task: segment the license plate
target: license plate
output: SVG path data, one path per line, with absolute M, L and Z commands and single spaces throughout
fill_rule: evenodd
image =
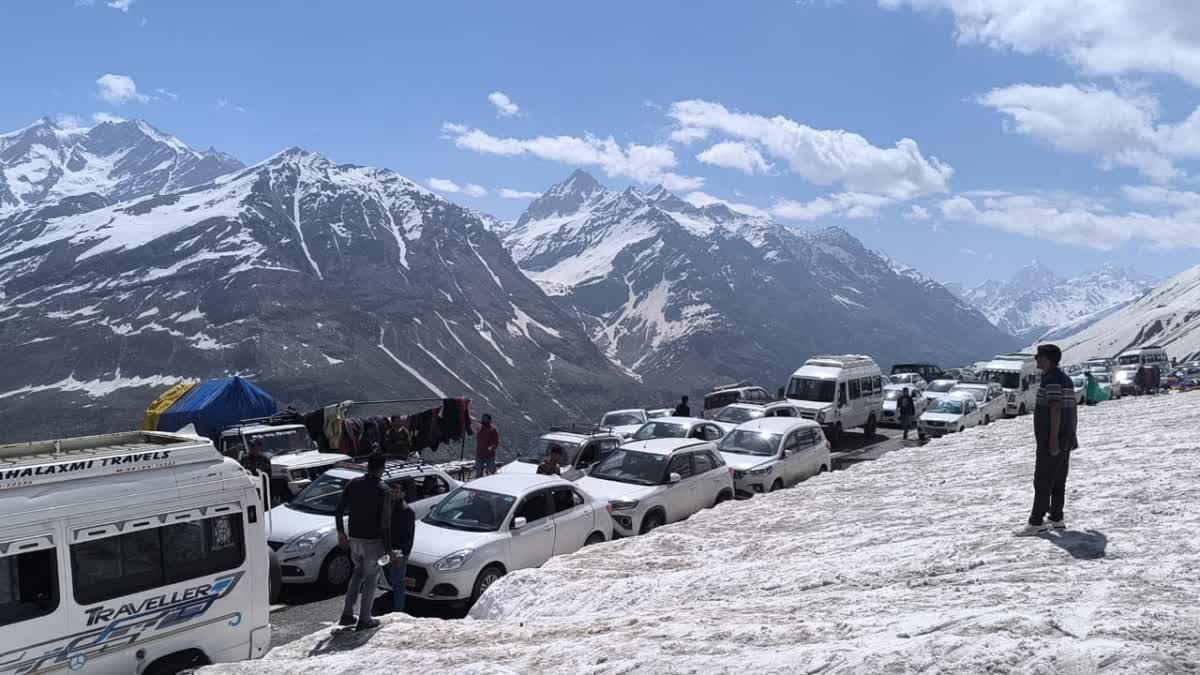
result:
M 404 585 L 406 589 L 415 589 L 417 585 L 416 579 L 412 577 L 406 577 Z

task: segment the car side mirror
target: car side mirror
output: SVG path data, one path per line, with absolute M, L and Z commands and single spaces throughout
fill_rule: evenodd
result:
M 511 529 L 518 530 L 524 528 L 527 524 L 527 518 L 519 516 L 513 520 Z
M 682 480 L 682 476 L 679 473 L 673 472 L 669 474 L 668 483 L 673 484 L 680 482 Z

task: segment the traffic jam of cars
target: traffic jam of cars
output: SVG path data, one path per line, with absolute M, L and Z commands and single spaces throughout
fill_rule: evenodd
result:
M 900 426 L 904 420 L 898 407 L 906 391 L 913 403 L 911 426 L 922 441 L 1033 412 L 1039 375 L 1032 354 L 1012 353 L 970 367 L 944 370 L 930 363 L 896 364 L 886 376 L 871 357 L 859 355 L 817 356 L 806 361 L 774 395 L 745 381 L 718 386 L 706 394 L 700 416 L 681 416 L 668 409 L 629 408 L 606 412 L 598 422 L 553 427 L 492 474 L 463 482 L 440 467 L 418 461 L 388 460 L 383 482 L 401 487 L 418 520 L 404 586 L 409 597 L 471 605 L 495 580 L 515 570 L 538 567 L 551 558 L 618 537 L 640 536 L 727 501 L 745 499 L 792 487 L 834 468 L 834 456 L 848 432 L 858 430 L 871 439 L 880 425 Z M 343 460 L 311 480 L 291 481 L 288 489 L 299 494 L 273 509 L 270 547 L 278 554 L 284 583 L 344 587 L 354 568 L 345 550 L 338 546 L 334 518 L 338 500 L 347 483 L 367 470 L 361 462 Z M 1111 359 L 1095 359 L 1071 368 L 1080 405 L 1110 398 L 1140 391 L 1132 384 L 1148 363 L 1159 369 L 1163 355 L 1151 348 Z M 1170 377 L 1195 387 L 1200 378 L 1200 364 L 1185 364 Z M 552 454 L 558 458 L 557 475 L 544 475 L 538 467 Z

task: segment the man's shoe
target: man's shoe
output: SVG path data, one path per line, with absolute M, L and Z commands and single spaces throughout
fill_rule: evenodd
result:
M 1046 524 L 1050 529 L 1057 530 L 1065 530 L 1066 528 L 1065 522 L 1062 520 L 1057 521 L 1052 519 L 1047 519 Z
M 339 620 L 338 625 L 342 627 L 348 627 L 353 626 L 357 624 L 357 618 L 352 614 L 343 614 Z
M 1028 524 L 1017 530 L 1015 530 L 1013 534 L 1018 537 L 1025 537 L 1034 536 L 1045 533 L 1049 530 L 1046 525 L 1032 525 Z
M 357 623 L 356 628 L 357 631 L 362 631 L 371 630 L 379 627 L 382 623 L 377 619 L 367 617 Z

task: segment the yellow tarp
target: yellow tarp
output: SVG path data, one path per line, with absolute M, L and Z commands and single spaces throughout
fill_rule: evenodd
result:
M 165 412 L 194 387 L 197 383 L 182 383 L 174 386 L 158 397 L 147 409 L 143 417 L 142 430 L 153 431 L 157 430 L 159 418 Z

